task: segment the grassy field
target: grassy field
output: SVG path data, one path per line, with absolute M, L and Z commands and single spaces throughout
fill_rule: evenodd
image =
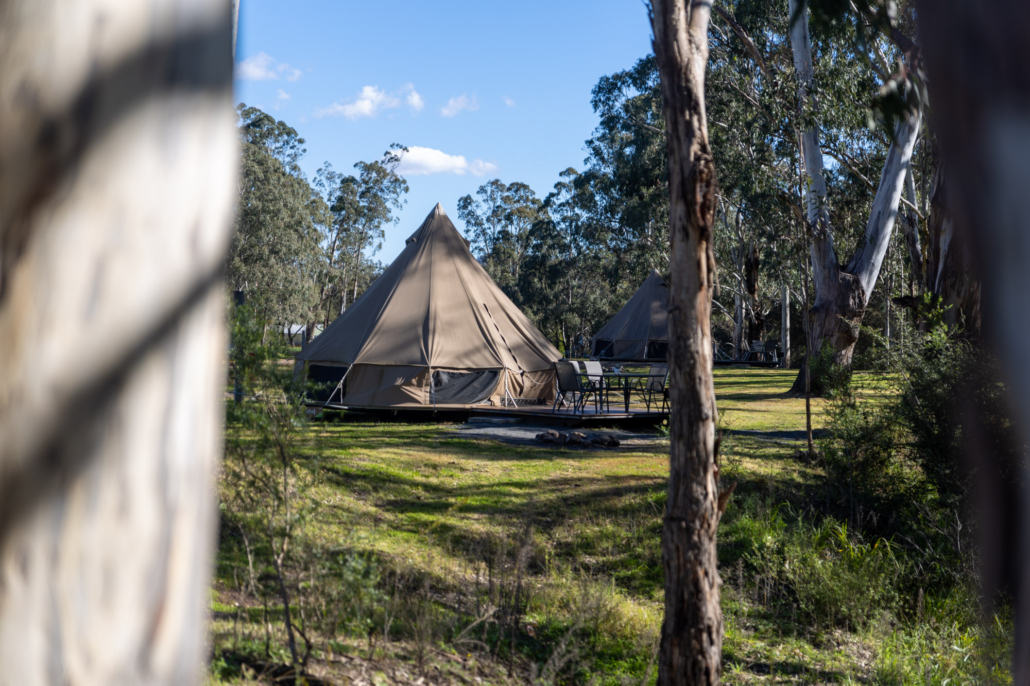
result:
M 632 449 L 590 450 L 518 446 L 454 436 L 454 426 L 434 425 L 312 422 L 297 443 L 310 477 L 305 498 L 313 505 L 298 540 L 309 550 L 345 558 L 339 590 L 312 588 L 305 622 L 314 648 L 308 670 L 332 683 L 652 683 L 662 608 L 660 531 L 668 468 L 667 441 L 660 438 Z M 942 608 L 936 625 L 931 607 L 916 626 L 876 609 L 891 554 L 871 544 L 843 553 L 847 535 L 804 511 L 821 509 L 820 469 L 793 457 L 801 442 L 778 433 L 805 430 L 805 400 L 785 397 L 792 372 L 729 369 L 715 372 L 721 426 L 728 430 L 720 446 L 724 481 L 739 484 L 720 526 L 720 560 L 725 621 L 724 680 L 729 683 L 947 683 L 961 678 L 982 630 L 955 622 Z M 285 658 L 281 609 L 244 590 L 248 562 L 239 538 L 223 525 L 213 600 L 214 682 L 246 682 Z M 796 539 L 827 578 L 809 582 L 815 600 L 786 592 L 771 568 L 792 563 L 781 542 Z M 349 629 L 328 635 L 315 629 L 318 610 L 347 601 Z M 860 394 L 871 403 L 885 387 L 882 377 L 859 375 Z M 815 429 L 825 426 L 823 401 L 813 401 Z M 298 562 L 294 582 L 316 584 Z

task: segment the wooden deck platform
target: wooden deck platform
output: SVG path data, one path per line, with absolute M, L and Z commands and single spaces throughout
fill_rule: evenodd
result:
M 516 422 L 572 427 L 603 426 L 607 427 L 654 426 L 663 423 L 668 417 L 668 412 L 660 412 L 654 407 L 649 411 L 644 407 L 632 407 L 626 412 L 621 401 L 616 409 L 614 402 L 610 411 L 597 412 L 593 406 L 584 408 L 582 412 L 574 413 L 569 409 L 559 409 L 552 413 L 550 405 L 536 405 L 521 407 L 493 406 L 455 406 L 439 405 L 435 408 L 431 406 L 410 406 L 394 408 L 376 408 L 347 406 L 336 404 L 309 403 L 309 408 L 340 412 L 354 419 L 365 417 L 373 421 L 435 422 L 465 422 L 475 418 L 485 421 Z

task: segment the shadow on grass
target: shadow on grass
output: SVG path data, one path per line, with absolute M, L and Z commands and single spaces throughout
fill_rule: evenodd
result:
M 845 680 L 848 675 L 838 670 L 814 669 L 802 662 L 794 660 L 783 660 L 771 662 L 759 661 L 754 662 L 740 661 L 724 655 L 724 672 L 737 671 L 743 671 L 761 677 L 775 677 L 780 676 L 793 677 L 792 681 L 802 676 L 803 683 L 839 683 Z
M 717 391 L 716 396 L 717 401 L 754 402 L 760 402 L 774 400 L 787 400 L 796 399 L 796 397 L 790 395 L 786 392 L 772 393 L 737 393 L 733 394 L 721 393 Z M 747 412 L 761 411 L 749 408 Z

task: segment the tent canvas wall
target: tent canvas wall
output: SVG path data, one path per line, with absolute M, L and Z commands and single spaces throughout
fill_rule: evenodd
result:
M 551 401 L 554 396 L 554 362 L 562 356 L 495 284 L 471 253 L 467 243 L 438 204 L 407 241 L 405 249 L 367 291 L 297 356 L 311 367 L 334 367 L 343 384 L 342 403 L 349 406 L 378 407 L 502 404 L 506 398 Z M 336 376 L 323 369 L 317 373 L 326 378 Z
M 653 271 L 631 298 L 609 322 L 603 326 L 591 340 L 591 351 L 593 356 L 621 360 L 643 359 L 666 360 L 668 351 L 668 287 L 657 271 Z

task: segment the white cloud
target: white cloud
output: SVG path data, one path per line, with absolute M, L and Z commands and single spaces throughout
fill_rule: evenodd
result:
M 497 170 L 497 165 L 476 158 L 470 162 L 463 155 L 451 155 L 435 149 L 416 146 L 411 146 L 402 156 L 398 171 L 403 175 L 414 176 L 436 174 L 451 174 L 462 175 L 469 173 L 478 177 Z
M 282 89 L 277 89 L 277 99 L 280 101 L 285 101 L 290 100 L 291 96 L 286 92 Z
M 510 107 L 514 107 L 516 105 L 515 100 L 508 96 L 503 96 L 502 98 L 506 106 Z
M 478 101 L 475 95 L 470 98 L 465 94 L 451 98 L 445 107 L 441 109 L 441 115 L 445 117 L 453 117 L 463 110 L 473 111 L 477 110 L 479 106 Z
M 405 103 L 415 112 L 421 111 L 424 107 L 424 101 L 422 97 L 415 89 L 412 83 L 409 83 L 402 87 L 400 93 L 404 94 Z
M 388 93 L 375 86 L 364 86 L 358 96 L 350 102 L 338 102 L 316 111 L 315 116 L 319 118 L 330 116 L 342 116 L 351 120 L 362 118 L 373 118 L 382 110 L 397 108 L 405 103 L 414 113 L 424 108 L 424 100 L 410 82 L 394 93 Z
M 261 52 L 237 64 L 236 73 L 239 79 L 260 81 L 265 80 L 278 80 L 282 78 L 291 82 L 297 81 L 301 76 L 301 70 L 292 67 L 287 63 L 280 63 L 265 52 Z

